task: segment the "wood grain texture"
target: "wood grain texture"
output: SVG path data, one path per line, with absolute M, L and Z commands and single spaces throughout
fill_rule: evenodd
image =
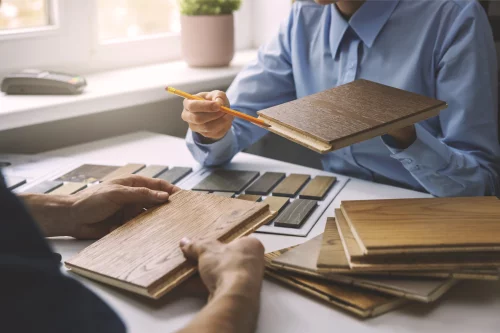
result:
M 4 179 L 6 186 L 9 190 L 12 190 L 26 183 L 26 179 L 21 177 L 11 176 L 4 175 Z
M 324 229 L 328 228 L 329 232 L 335 233 L 340 235 L 348 261 L 352 257 L 360 257 L 364 255 L 364 254 L 357 241 L 352 233 L 346 220 L 343 214 L 341 209 L 335 209 L 335 213 L 336 219 L 333 221 L 327 221 L 328 226 Z
M 286 178 L 278 185 L 276 187 L 272 192 L 273 196 L 295 197 L 300 190 L 310 178 L 310 175 L 300 174 L 291 174 Z
M 122 178 L 135 173 L 144 168 L 146 166 L 143 164 L 138 164 L 130 163 L 118 168 L 102 178 L 102 181 L 108 181 L 116 179 Z
M 230 198 L 234 198 L 235 197 L 235 193 L 229 192 L 212 192 L 212 194 L 226 197 Z
M 91 245 L 66 262 L 67 266 L 77 273 L 109 284 L 154 298 L 160 297 L 194 273 L 196 269 L 195 265 L 185 259 L 179 247 L 179 242 L 184 236 L 196 240 L 205 240 L 216 239 L 227 242 L 251 232 L 268 221 L 272 216 L 266 204 L 245 201 L 181 190 L 170 197 L 169 202 L 145 212 Z
M 24 193 L 37 194 L 45 194 L 49 193 L 54 190 L 63 185 L 63 182 L 57 181 L 47 180 L 33 186 L 25 190 L 24 189 Z
M 330 146 L 330 150 L 335 149 L 381 135 L 395 129 L 404 127 L 422 120 L 435 116 L 446 107 L 446 103 L 435 99 L 365 80 L 357 80 L 353 82 L 257 112 L 259 117 L 265 119 L 272 127 L 268 129 L 282 136 L 281 126 L 324 144 Z M 297 142 L 307 146 L 311 142 L 304 142 L 299 138 Z M 319 148 L 319 152 L 325 152 L 329 150 Z M 290 138 L 291 134 L 283 133 Z
M 86 188 L 88 184 L 84 183 L 80 183 L 68 182 L 62 185 L 49 193 L 51 195 L 71 195 L 76 193 Z
M 300 193 L 299 198 L 305 199 L 318 200 L 322 200 L 331 188 L 336 181 L 336 177 L 326 176 L 317 176 L 309 182 L 303 189 Z
M 166 171 L 155 177 L 156 178 L 164 180 L 172 184 L 176 184 L 191 173 L 192 172 L 192 168 L 188 167 L 174 167 Z
M 326 224 L 322 239 L 321 248 L 319 253 L 317 257 L 317 267 L 341 268 L 350 269 L 350 264 L 343 245 L 342 240 L 340 236 L 335 222 L 335 218 L 329 217 Z
M 149 165 L 134 174 L 136 174 L 142 176 L 151 178 L 155 178 L 159 175 L 167 170 L 168 170 L 168 166 L 160 165 Z
M 204 190 L 213 191 L 230 192 L 239 193 L 243 191 L 245 187 L 249 185 L 254 179 L 258 177 L 259 172 L 255 171 L 227 170 L 219 169 L 214 170 L 205 178 L 199 183 L 192 188 L 195 190 Z
M 242 194 L 238 196 L 237 199 L 249 201 L 256 202 L 260 202 L 262 199 L 263 198 L 259 195 L 243 194 Z
M 265 203 L 269 205 L 271 211 L 277 214 L 281 213 L 283 209 L 287 206 L 290 201 L 290 199 L 285 197 L 278 197 L 268 196 L 263 201 L 263 203 Z
M 89 183 L 93 183 L 101 180 L 107 175 L 119 168 L 116 166 L 99 165 L 91 164 L 84 164 L 60 177 L 56 180 L 66 182 Z
M 246 194 L 262 195 L 266 195 L 280 182 L 286 177 L 286 173 L 272 172 L 266 172 L 257 179 L 257 180 L 248 187 L 245 191 Z
M 309 216 L 314 210 L 317 206 L 317 202 L 312 200 L 302 199 L 295 199 L 292 203 L 287 206 L 278 216 L 275 220 L 274 223 L 275 226 L 292 228 L 300 228 L 304 224 L 306 220 Z
M 360 247 L 366 255 L 383 254 L 467 251 L 500 251 L 500 201 L 495 197 L 458 197 L 450 198 L 401 199 L 387 200 L 342 201 L 341 208 Z

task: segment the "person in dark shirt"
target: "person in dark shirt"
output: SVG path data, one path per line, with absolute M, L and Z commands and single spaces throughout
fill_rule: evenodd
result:
M 61 273 L 60 256 L 52 252 L 44 237 L 65 236 L 88 239 L 101 237 L 146 208 L 166 202 L 170 194 L 179 189 L 166 182 L 138 176 L 133 176 L 100 184 L 71 196 L 26 194 L 18 197 L 8 191 L 0 174 L 0 306 L 2 313 L 1 332 L 108 332 L 126 332 L 126 327 L 118 316 L 108 305 L 77 281 Z M 260 293 L 264 268 L 262 243 L 253 238 L 246 237 L 226 245 L 217 242 L 192 242 L 188 239 L 182 239 L 180 245 L 187 258 L 198 260 L 200 277 L 210 293 L 209 302 L 182 332 L 254 332 L 259 307 Z

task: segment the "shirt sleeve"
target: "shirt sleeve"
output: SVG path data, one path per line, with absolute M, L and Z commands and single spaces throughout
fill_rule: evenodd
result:
M 75 280 L 63 275 L 60 269 L 60 257 L 52 252 L 35 223 L 27 212 L 22 203 L 11 193 L 6 189 L 0 173 L 0 274 L 2 283 L 0 285 L 0 306 L 2 310 L 2 329 L 6 332 L 94 332 L 106 332 L 112 333 L 125 332 L 125 327 L 117 315 L 102 301 L 95 295 Z
M 291 32 L 293 28 L 294 14 L 293 8 L 288 18 L 283 22 L 277 35 L 268 43 L 259 49 L 257 59 L 243 69 L 237 76 L 229 88 L 227 94 L 232 108 L 255 117 L 257 111 L 296 99 L 296 93 L 292 70 L 291 55 Z M 189 130 L 186 137 L 187 146 L 196 160 L 200 163 L 207 166 L 219 165 L 230 161 L 236 153 L 248 147 L 264 136 L 268 131 L 236 117 L 231 129 L 222 140 L 209 144 L 201 144 L 200 135 Z
M 484 12 L 477 2 L 473 1 L 466 4 L 460 11 L 447 34 L 437 55 L 436 74 L 436 98 L 447 102 L 448 108 L 440 112 L 438 118 L 441 132 L 434 136 L 425 126 L 425 122 L 416 125 L 417 140 L 405 150 L 395 149 L 388 136 L 381 137 L 390 150 L 393 158 L 398 160 L 427 191 L 436 196 L 465 196 L 498 195 L 500 191 L 500 147 L 498 139 L 497 68 L 494 44 L 491 30 Z

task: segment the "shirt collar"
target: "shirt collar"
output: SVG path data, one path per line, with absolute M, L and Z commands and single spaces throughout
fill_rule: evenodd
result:
M 348 22 L 341 15 L 335 5 L 331 5 L 331 12 L 330 43 L 332 54 L 335 57 L 339 46 L 346 31 L 349 26 L 352 28 L 368 48 L 372 46 L 376 38 L 390 17 L 398 3 L 399 0 L 387 1 L 367 0 L 355 13 Z

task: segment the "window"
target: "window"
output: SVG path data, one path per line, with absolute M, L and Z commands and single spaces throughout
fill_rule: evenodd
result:
M 177 0 L 0 0 L 0 77 L 9 72 L 29 68 L 56 70 L 84 74 L 91 72 L 177 60 L 181 58 L 180 35 L 180 17 Z M 235 14 L 236 49 L 247 49 L 253 47 L 251 24 L 252 6 L 255 0 L 243 0 L 242 7 Z

